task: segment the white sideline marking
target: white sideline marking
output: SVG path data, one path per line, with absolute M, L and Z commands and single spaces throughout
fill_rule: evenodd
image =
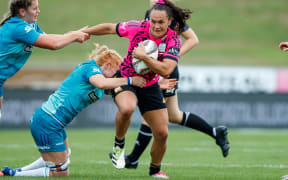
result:
M 265 153 L 284 153 L 288 152 L 286 149 L 270 149 L 264 148 L 266 149 L 256 148 L 245 148 L 233 147 L 233 151 L 243 152 L 248 153 L 260 153 L 258 152 Z M 0 144 L 0 148 L 15 149 L 31 148 L 35 148 L 36 146 L 33 144 L 27 144 L 23 145 L 15 144 Z M 217 147 L 213 148 L 198 148 L 194 147 L 196 148 L 184 148 L 180 150 L 182 151 L 199 152 L 214 152 Z M 74 147 L 77 146 L 77 148 L 82 149 L 90 149 L 91 147 L 92 146 L 86 147 L 88 146 L 73 145 L 75 144 L 71 145 Z M 171 147 L 170 149 L 172 149 Z
M 12 148 L 17 149 L 21 148 L 28 147 L 28 145 L 24 145 L 14 144 L 0 144 L 0 148 Z M 29 144 L 29 148 L 30 148 L 34 145 L 31 144 L 30 146 Z
M 249 164 L 251 165 L 245 164 L 212 164 L 194 163 L 186 163 L 182 164 L 168 163 L 162 163 L 162 165 L 167 166 L 181 167 L 182 166 L 189 167 L 187 166 L 194 167 L 204 167 L 223 168 L 260 168 L 283 169 L 287 169 L 288 167 L 288 165 L 280 164 Z M 109 164 L 112 162 L 110 161 L 105 161 L 101 160 L 101 161 L 90 160 L 88 161 L 84 161 L 92 164 Z M 145 162 L 139 162 L 140 165 L 148 165 L 151 163 L 147 161 Z
M 247 152 L 256 153 L 260 152 L 265 153 L 265 152 L 269 153 L 274 152 L 278 152 L 283 153 L 288 152 L 287 150 L 283 149 L 269 149 L 265 148 L 267 149 L 255 148 L 241 148 L 233 147 L 233 151 Z M 202 152 L 214 152 L 216 148 L 184 148 L 181 150 L 185 151 Z

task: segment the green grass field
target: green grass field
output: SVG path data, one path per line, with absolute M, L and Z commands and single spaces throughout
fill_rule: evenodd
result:
M 162 167 L 162 170 L 168 174 L 170 179 L 217 180 L 277 180 L 283 175 L 288 173 L 288 145 L 287 140 L 288 134 L 287 130 L 271 129 L 232 129 L 229 133 L 229 138 L 231 146 L 230 155 L 224 159 L 220 153 L 220 149 L 216 146 L 214 141 L 207 136 L 195 131 L 175 129 L 169 130 L 168 147 Z M 147 176 L 150 158 L 148 149 L 141 158 L 139 166 L 137 170 L 120 170 L 114 169 L 108 157 L 108 153 L 112 149 L 114 133 L 114 129 L 68 129 L 67 132 L 72 152 L 70 170 L 70 177 L 65 179 L 85 180 L 104 179 L 152 179 Z M 8 165 L 14 168 L 25 165 L 39 157 L 31 136 L 29 130 L 0 130 L 0 167 Z M 129 129 L 126 139 L 126 151 L 130 152 L 137 133 L 137 129 Z M 15 179 L 12 177 L 0 177 L 3 179 Z
M 208 65 L 231 65 L 288 67 L 287 54 L 279 51 L 278 44 L 282 41 L 288 41 L 287 33 L 288 27 L 288 21 L 287 0 L 281 0 L 274 1 L 270 0 L 201 0 L 178 0 L 177 3 L 180 7 L 186 7 L 193 10 L 192 18 L 187 22 L 194 30 L 200 39 L 200 44 L 181 59 L 179 64 Z M 87 0 L 83 1 L 75 0 L 66 0 L 62 1 L 54 0 L 39 1 L 41 12 L 38 19 L 41 28 L 47 33 L 64 33 L 68 31 L 80 28 L 86 25 L 90 26 L 101 23 L 110 22 L 117 23 L 123 21 L 143 19 L 145 12 L 149 5 L 149 0 L 143 0 L 139 1 L 129 0 L 122 1 L 116 0 L 102 1 L 96 0 Z M 85 61 L 93 47 L 93 42 L 99 42 L 117 50 L 124 57 L 128 44 L 128 40 L 115 36 L 107 36 L 103 37 L 95 37 L 83 44 L 74 44 L 61 50 L 53 52 L 36 48 L 28 64 L 39 61 L 48 63 L 52 61 L 63 62 L 61 61 L 76 63 Z M 8 10 L 7 5 L 7 0 L 2 0 L 0 3 L 0 15 L 4 14 Z

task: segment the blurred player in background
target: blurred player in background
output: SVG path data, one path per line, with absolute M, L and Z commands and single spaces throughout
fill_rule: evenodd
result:
M 281 42 L 279 45 L 279 47 L 282 51 L 287 52 L 288 50 L 288 42 Z M 283 175 L 282 180 L 288 180 L 288 174 L 284 176 Z
M 198 116 L 190 112 L 184 112 L 180 111 L 178 104 L 178 99 L 177 92 L 178 86 L 176 85 L 174 89 L 170 90 L 168 89 L 162 91 L 164 97 L 167 105 L 168 114 L 169 118 L 169 122 L 177 124 L 198 130 L 210 136 L 216 140 L 216 144 L 221 148 L 223 156 L 226 157 L 229 152 L 229 143 L 227 137 L 227 127 L 221 126 L 214 128 L 209 125 L 205 120 Z M 136 142 L 133 151 L 126 157 L 126 168 L 137 168 L 138 160 L 148 145 L 152 137 L 152 133 L 150 128 L 145 119 L 142 119 L 142 124 L 140 128 Z M 182 56 L 194 47 L 199 43 L 199 41 L 194 31 L 185 23 L 185 25 L 183 28 L 179 29 L 176 21 L 174 19 L 169 27 L 177 32 L 183 36 L 185 40 L 180 50 L 180 57 Z M 161 4 L 171 7 L 176 7 L 171 1 L 167 0 L 150 0 L 150 6 L 153 7 L 156 3 Z M 174 78 L 179 80 L 179 76 L 178 65 L 170 75 L 169 78 Z M 149 9 L 145 14 L 145 19 L 149 19 L 150 11 Z M 111 158 L 111 152 L 110 155 Z
M 37 23 L 37 18 L 40 12 L 38 4 L 38 0 L 10 0 L 9 5 L 10 10 L 7 15 L 2 21 L 0 25 L 0 119 L 1 117 L 1 109 L 3 98 L 3 86 L 5 81 L 19 71 L 26 62 L 30 56 L 32 52 L 34 46 L 42 48 L 50 49 L 54 50 L 62 48 L 71 43 L 76 41 L 81 43 L 90 38 L 89 34 L 84 33 L 80 30 L 67 33 L 63 35 L 45 34 L 40 28 Z
M 41 176 L 45 177 L 52 176 L 68 176 L 69 174 L 68 167 L 70 163 L 69 157 L 70 155 L 65 128 L 74 118 L 84 108 L 100 99 L 103 95 L 104 91 L 103 89 L 110 89 L 118 87 L 122 85 L 132 85 L 136 87 L 142 87 L 146 84 L 146 80 L 142 77 L 138 76 L 121 78 L 111 78 L 119 68 L 121 61 L 121 57 L 116 51 L 108 49 L 106 46 L 102 46 L 98 51 L 98 47 L 93 51 L 89 61 L 79 64 L 69 76 L 65 79 L 56 92 L 51 95 L 48 100 L 41 105 L 34 113 L 30 122 L 30 129 L 35 142 L 41 155 L 41 158 L 22 168 L 14 169 L 6 166 L 3 171 L 4 175 L 15 176 Z
M 126 57 L 120 67 L 120 73 L 117 77 L 126 77 L 130 75 L 138 75 L 135 71 L 132 65 L 132 59 L 135 58 L 142 60 L 151 70 L 149 73 L 142 75 L 147 81 L 145 87 L 141 89 L 134 87 L 123 86 L 114 90 L 115 94 L 115 102 L 118 108 L 116 119 L 116 133 L 115 142 L 112 155 L 112 162 L 115 168 L 125 168 L 124 148 L 125 140 L 125 135 L 130 124 L 132 114 L 135 110 L 137 103 L 142 115 L 150 126 L 154 138 L 151 150 L 151 162 L 149 171 L 149 175 L 153 177 L 168 178 L 166 174 L 161 171 L 161 163 L 165 153 L 166 149 L 168 133 L 168 115 L 166 105 L 161 91 L 158 82 L 159 75 L 166 77 L 170 75 L 176 66 L 179 58 L 179 54 L 181 46 L 181 40 L 178 34 L 169 28 L 168 28 L 171 23 L 172 19 L 175 19 L 181 30 L 185 25 L 185 21 L 191 16 L 180 9 L 174 9 L 174 7 L 169 7 L 162 4 L 157 4 L 151 9 L 150 16 L 151 20 L 122 22 L 118 24 L 101 24 L 83 31 L 94 35 L 117 34 L 121 37 L 125 37 L 131 40 L 128 48 Z M 152 40 L 158 45 L 158 61 L 154 60 L 145 53 L 145 49 L 141 42 L 148 39 Z
M 279 48 L 285 52 L 287 52 L 288 50 L 288 42 L 282 42 L 279 44 Z

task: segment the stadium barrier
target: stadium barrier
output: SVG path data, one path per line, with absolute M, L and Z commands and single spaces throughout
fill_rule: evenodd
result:
M 203 117 L 206 120 L 213 125 L 226 125 L 230 127 L 274 127 L 281 128 L 288 127 L 288 69 L 263 68 L 259 67 L 235 67 L 223 66 L 219 67 L 213 66 L 179 66 L 181 77 L 179 87 L 179 106 L 182 111 L 192 112 Z M 2 112 L 2 118 L 0 121 L 0 128 L 14 128 L 29 127 L 29 121 L 35 109 L 39 107 L 59 85 L 69 72 L 58 71 L 45 73 L 37 76 L 36 73 L 43 73 L 43 70 L 39 71 L 21 71 L 5 83 L 4 98 Z M 111 97 L 105 96 L 94 104 L 85 109 L 76 118 L 70 125 L 72 127 L 114 127 L 115 116 L 117 108 Z M 132 126 L 138 126 L 141 122 L 141 116 L 138 109 L 132 119 Z
M 213 125 L 226 125 L 230 127 L 274 127 L 279 128 L 288 127 L 288 96 L 285 94 L 276 94 L 252 93 L 248 94 L 232 93 L 225 94 L 221 93 L 179 93 L 179 105 L 181 110 L 191 112 L 201 116 Z M 3 103 L 2 118 L 0 121 L 0 128 L 16 128 L 29 127 L 29 121 L 34 111 L 45 101 L 52 92 L 51 90 L 38 90 L 16 89 L 5 89 L 5 98 Z M 114 127 L 115 116 L 117 111 L 117 108 L 111 97 L 105 95 L 102 99 L 85 109 L 71 123 L 70 127 Z M 138 126 L 141 122 L 141 116 L 138 110 L 137 110 L 132 119 L 132 126 Z

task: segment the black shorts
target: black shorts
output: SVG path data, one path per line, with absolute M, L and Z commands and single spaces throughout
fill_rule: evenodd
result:
M 166 108 L 166 104 L 159 85 L 157 84 L 159 83 L 156 83 L 152 85 L 147 87 L 141 88 L 133 86 L 127 86 L 129 85 L 122 86 L 118 88 L 115 88 L 113 93 L 113 97 L 117 96 L 120 93 L 125 91 L 129 91 L 133 92 L 136 96 L 138 100 L 138 106 L 140 111 L 142 115 L 147 111 L 162 109 Z M 121 77 L 119 75 L 118 73 L 117 77 Z
M 163 96 L 166 97 L 170 97 L 175 95 L 178 88 L 178 84 L 172 89 L 162 90 Z M 176 66 L 172 73 L 170 75 L 168 79 L 176 79 L 178 82 L 179 78 L 179 73 L 178 66 Z

